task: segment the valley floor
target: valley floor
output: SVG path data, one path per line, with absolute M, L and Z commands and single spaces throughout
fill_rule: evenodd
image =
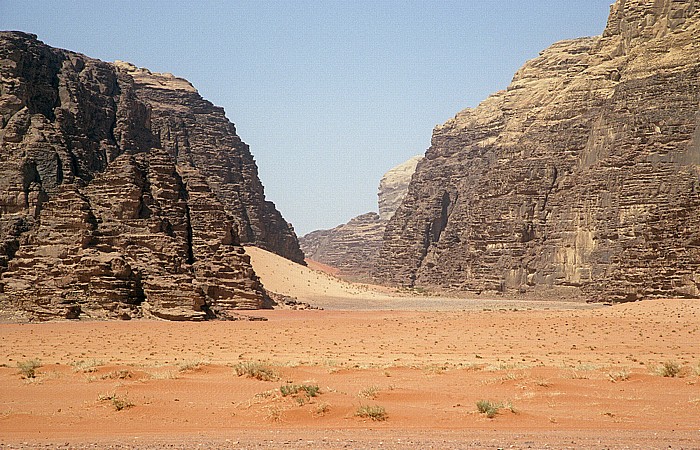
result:
M 268 321 L 185 323 L 151 321 L 0 324 L 0 447 L 155 448 L 525 448 L 700 448 L 700 300 L 658 300 L 590 309 L 529 307 L 434 311 L 391 311 L 283 310 L 250 312 Z M 41 361 L 34 378 L 23 378 L 18 367 L 32 360 Z M 497 409 L 491 418 L 477 410 L 477 401 L 490 401 Z M 385 420 L 376 421 L 356 415 L 362 406 L 379 419 L 383 408 Z M 314 397 L 289 385 L 319 387 Z M 236 374 L 246 369 L 264 380 Z

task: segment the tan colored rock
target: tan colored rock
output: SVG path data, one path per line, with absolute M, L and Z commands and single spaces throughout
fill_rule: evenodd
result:
M 380 218 L 384 221 L 388 221 L 393 215 L 400 205 L 407 193 L 409 184 L 412 176 L 419 162 L 423 159 L 423 155 L 418 155 L 391 169 L 384 174 L 380 181 L 378 191 L 378 205 Z
M 432 144 L 412 180 L 407 197 L 388 224 L 376 274 L 381 279 L 404 285 L 437 285 L 479 292 L 519 292 L 540 289 L 544 295 L 554 286 L 571 286 L 591 298 L 618 300 L 674 296 L 700 297 L 700 130 L 700 8 L 689 0 L 619 0 L 613 5 L 608 25 L 602 36 L 558 42 L 519 69 L 508 89 L 494 94 L 476 108 L 464 110 L 433 132 Z

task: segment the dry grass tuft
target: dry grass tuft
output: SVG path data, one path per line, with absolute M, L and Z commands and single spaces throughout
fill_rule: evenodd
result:
M 41 360 L 36 359 L 27 360 L 18 362 L 17 366 L 19 369 L 21 375 L 25 378 L 30 379 L 35 378 L 36 374 L 36 369 L 42 366 Z
M 363 418 L 368 418 L 374 421 L 385 421 L 388 417 L 385 408 L 381 406 L 377 405 L 360 405 L 356 411 L 355 416 Z
M 279 375 L 272 369 L 268 366 L 257 362 L 242 362 L 234 366 L 234 370 L 239 377 L 244 375 L 250 378 L 253 378 L 262 381 L 275 381 L 279 379 Z

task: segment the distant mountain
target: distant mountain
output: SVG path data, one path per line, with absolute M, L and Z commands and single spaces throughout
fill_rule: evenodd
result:
M 341 275 L 354 277 L 365 278 L 373 271 L 377 256 L 382 243 L 384 231 L 387 221 L 391 218 L 405 196 L 412 176 L 423 156 L 416 156 L 389 170 L 381 179 L 378 191 L 378 199 L 379 215 L 375 212 L 370 212 L 351 219 L 348 223 L 340 225 L 332 229 L 314 231 L 300 238 L 300 245 L 307 258 L 338 268 Z

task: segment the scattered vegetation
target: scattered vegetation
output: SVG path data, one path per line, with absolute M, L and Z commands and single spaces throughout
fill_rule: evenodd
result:
M 551 384 L 549 380 L 543 379 L 539 378 L 541 379 L 535 379 L 534 382 L 537 386 L 544 387 L 549 387 Z
M 92 373 L 96 371 L 99 366 L 103 365 L 103 362 L 96 359 L 90 359 L 88 360 L 83 360 L 75 361 L 71 363 L 75 372 Z
M 179 363 L 178 365 L 179 371 L 183 372 L 196 370 L 201 367 L 208 364 L 207 362 L 199 360 L 195 360 L 193 361 L 184 361 Z
M 122 369 L 118 370 L 112 371 L 106 374 L 101 377 L 103 379 L 123 379 L 132 378 L 134 374 L 130 371 L 125 369 Z
M 378 386 L 370 386 L 359 391 L 358 396 L 364 398 L 375 399 L 380 389 Z
M 478 412 L 484 414 L 489 418 L 494 418 L 498 414 L 501 409 L 507 409 L 514 413 L 517 412 L 516 411 L 511 402 L 503 403 L 496 403 L 486 400 L 478 400 L 476 404 Z
M 283 396 L 293 396 L 301 392 L 302 392 L 308 397 L 316 397 L 320 393 L 320 389 L 318 385 L 300 384 L 302 385 L 286 384 L 280 387 L 280 391 Z
M 659 368 L 659 374 L 664 377 L 678 377 L 681 373 L 681 366 L 677 362 L 673 361 L 665 361 Z
M 328 403 L 322 402 L 315 407 L 314 414 L 316 416 L 322 416 L 329 412 L 330 410 L 330 406 Z
M 265 407 L 266 413 L 266 419 L 275 422 L 281 422 L 284 409 L 277 405 L 272 405 Z
M 149 372 L 149 374 L 150 378 L 155 379 L 176 379 L 178 378 L 178 374 L 176 371 L 172 370 L 165 370 L 163 371 L 153 372 Z
M 388 418 L 386 411 L 384 407 L 377 405 L 360 405 L 356 411 L 355 416 L 363 418 L 368 418 L 374 421 L 384 421 Z
M 630 374 L 628 370 L 624 369 L 621 369 L 623 370 L 608 373 L 608 376 L 611 381 L 614 382 L 626 381 L 629 380 Z
M 268 366 L 257 362 L 242 362 L 234 366 L 234 370 L 238 376 L 246 376 L 250 378 L 254 378 L 261 381 L 275 381 L 279 379 L 279 375 L 272 369 Z
M 31 360 L 21 361 L 16 364 L 19 369 L 20 373 L 23 377 L 28 379 L 35 378 L 36 374 L 36 369 L 42 366 L 42 363 L 37 359 L 33 359 Z
M 566 376 L 568 378 L 573 379 L 577 379 L 581 380 L 590 378 L 590 374 L 583 373 L 572 368 Z
M 110 394 L 101 394 L 97 397 L 99 401 L 110 401 L 112 405 L 116 411 L 120 411 L 135 406 L 128 398 L 127 396 L 119 396 L 114 393 Z

